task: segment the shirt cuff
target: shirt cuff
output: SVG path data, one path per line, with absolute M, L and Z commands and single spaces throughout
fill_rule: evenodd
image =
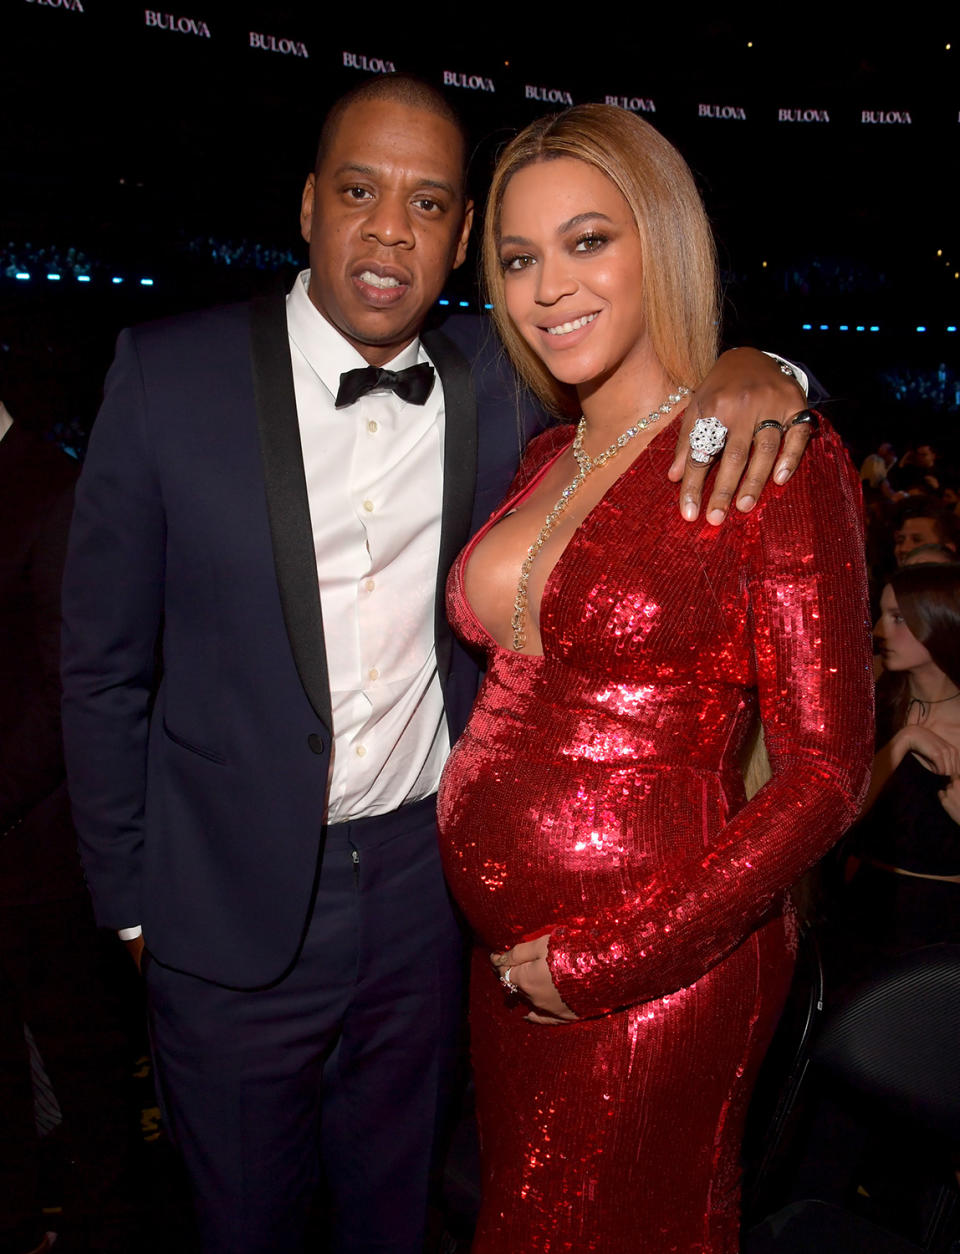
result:
M 790 375 L 796 382 L 802 391 L 805 400 L 809 392 L 809 382 L 806 373 L 797 365 L 775 353 L 762 350 L 766 356 L 779 364 L 783 373 Z
M 136 925 L 127 928 L 119 929 L 117 933 L 118 937 L 124 942 L 136 939 L 142 937 L 142 926 Z

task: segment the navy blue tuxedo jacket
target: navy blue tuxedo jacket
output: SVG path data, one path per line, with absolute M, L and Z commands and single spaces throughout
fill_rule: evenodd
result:
M 79 484 L 64 587 L 64 727 L 72 804 L 99 923 L 114 929 L 141 923 L 148 948 L 162 963 L 224 985 L 253 989 L 277 980 L 294 962 L 308 921 L 321 844 L 331 739 L 331 718 L 322 618 L 282 296 L 145 326 L 122 334 Z M 452 740 L 465 724 L 476 689 L 477 665 L 452 638 L 443 613 L 443 590 L 449 568 L 460 548 L 504 496 L 524 440 L 515 383 L 484 320 L 458 317 L 423 339 L 443 383 L 446 418 L 441 552 L 437 577 L 436 651 Z

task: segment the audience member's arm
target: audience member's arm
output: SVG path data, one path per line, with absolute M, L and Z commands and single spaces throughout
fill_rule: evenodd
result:
M 862 813 L 866 813 L 871 808 L 887 781 L 898 767 L 908 752 L 913 752 L 936 774 L 952 776 L 960 775 L 960 750 L 926 727 L 919 725 L 911 725 L 901 728 L 877 753 L 874 758 L 870 785 Z

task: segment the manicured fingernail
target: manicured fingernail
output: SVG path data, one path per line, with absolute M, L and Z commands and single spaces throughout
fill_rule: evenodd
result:
M 756 498 L 750 495 L 745 495 L 738 499 L 737 504 L 737 508 L 742 512 L 749 512 L 754 506 L 756 502 Z
M 725 511 L 720 509 L 712 509 L 707 516 L 707 521 L 712 525 L 716 526 L 722 523 L 725 517 Z
M 788 479 L 790 472 L 789 465 L 783 464 L 777 468 L 774 475 L 774 479 L 777 484 L 782 484 Z
M 695 502 L 691 500 L 686 500 L 682 507 L 682 514 L 685 520 L 692 522 L 696 520 L 698 512 L 698 508 Z

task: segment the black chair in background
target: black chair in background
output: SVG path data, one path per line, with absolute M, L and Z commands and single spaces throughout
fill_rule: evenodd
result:
M 810 1068 L 817 1068 L 854 1097 L 859 1097 L 895 1125 L 897 1121 L 919 1131 L 931 1146 L 943 1150 L 943 1184 L 919 1244 L 840 1207 L 817 1199 L 798 1201 L 777 1211 L 744 1235 L 744 1254 L 806 1254 L 813 1249 L 838 1254 L 944 1254 L 957 1231 L 958 1195 L 950 1164 L 950 1151 L 960 1146 L 960 945 L 939 944 L 914 951 L 893 960 L 885 972 L 858 985 L 814 1027 L 816 1005 L 823 994 L 811 993 L 812 1014 L 770 1125 L 769 1140 L 761 1155 L 751 1195 L 756 1198 L 777 1152 L 803 1080 Z

